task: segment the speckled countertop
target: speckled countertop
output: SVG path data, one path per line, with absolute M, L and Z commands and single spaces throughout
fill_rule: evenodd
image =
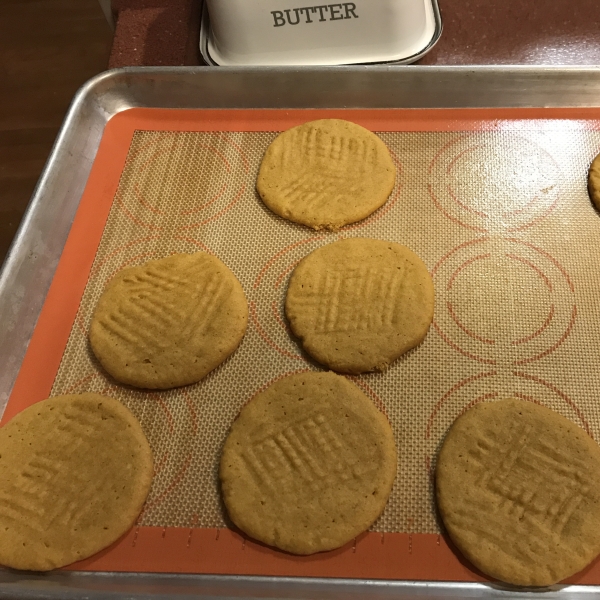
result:
M 589 65 L 600 64 L 600 11 L 596 0 L 546 0 L 542 2 L 527 0 L 439 0 L 444 26 L 442 37 L 434 49 L 421 60 L 419 64 L 432 65 L 534 64 L 544 65 Z M 113 0 L 113 9 L 116 19 L 116 29 L 109 67 L 167 65 L 203 65 L 198 49 L 200 10 L 200 0 Z
M 600 13 L 597 2 L 593 0 L 546 0 L 542 2 L 533 2 L 529 0 L 439 0 L 443 18 L 444 31 L 439 43 L 420 63 L 432 65 L 513 64 L 566 65 L 589 65 L 600 64 Z

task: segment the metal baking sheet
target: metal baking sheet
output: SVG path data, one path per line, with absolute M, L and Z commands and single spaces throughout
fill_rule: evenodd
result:
M 163 108 L 378 108 L 544 106 L 595 106 L 600 80 L 600 72 L 595 69 L 414 69 L 371 68 L 229 70 L 219 73 L 212 69 L 160 69 L 124 70 L 106 74 L 89 83 L 76 98 L 0 278 L 1 358 L 0 393 L 6 402 L 56 266 L 107 120 L 120 111 L 134 106 Z M 174 593 L 190 585 L 204 586 L 205 595 L 237 595 L 235 585 L 245 586 L 247 597 L 332 597 L 327 595 L 340 594 L 373 597 L 422 595 L 428 597 L 499 594 L 498 587 L 478 584 L 429 584 L 404 582 L 326 581 L 320 580 L 219 577 L 110 576 L 110 588 L 142 593 L 150 585 L 160 584 L 167 593 Z M 43 582 L 55 581 L 64 586 L 97 586 L 107 581 L 107 576 L 60 573 L 44 577 Z M 23 576 L 3 573 L 7 594 L 17 591 L 11 578 L 22 580 Z M 592 588 L 571 588 L 568 595 L 590 593 Z M 30 594 L 30 584 L 19 587 L 19 593 Z M 57 597 L 67 597 L 68 587 L 58 592 Z M 272 595 L 264 589 L 272 585 Z

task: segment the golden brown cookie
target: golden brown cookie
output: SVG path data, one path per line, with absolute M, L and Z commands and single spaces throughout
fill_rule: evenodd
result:
M 141 388 L 164 389 L 187 385 L 198 381 L 223 362 L 239 345 L 246 331 L 248 315 L 248 307 L 242 287 L 231 271 L 217 258 L 205 253 L 199 252 L 194 254 L 176 254 L 119 272 L 108 284 L 98 303 L 93 316 L 89 335 L 92 350 L 106 371 L 120 382 Z
M 150 448 L 138 420 L 118 401 L 95 393 L 54 397 L 38 403 L 22 411 L 0 430 L 0 564 L 17 569 L 44 571 L 60 567 L 93 555 L 116 541 L 135 523 L 149 492 L 153 474 L 153 462 Z
M 397 358 L 423 341 L 433 318 L 434 304 L 434 291 L 432 279 L 425 264 L 409 249 L 397 243 L 358 238 L 351 238 L 321 247 L 306 257 L 295 269 L 290 280 L 285 305 L 285 312 L 294 334 L 299 337 L 306 352 L 321 363 L 336 371 L 347 373 L 382 371 Z
M 397 460 L 393 435 L 387 419 L 359 389 L 345 378 L 331 373 L 309 372 L 285 377 L 258 394 L 245 406 L 232 426 L 223 450 L 220 466 L 220 477 L 224 501 L 232 521 L 247 534 L 264 543 L 292 553 L 305 555 L 340 547 L 370 527 L 385 507 L 395 477 Z
M 597 209 L 600 210 L 600 155 L 597 155 L 591 164 L 588 176 L 588 189 L 590 197 Z
M 444 524 L 456 546 L 480 570 L 496 579 L 522 586 L 546 586 L 562 580 L 580 571 L 600 553 L 600 448 L 581 428 L 551 410 L 532 403 L 512 399 L 496 402 L 478 404 L 458 418 L 449 431 L 439 454 L 436 473 L 437 501 Z
M 388 149 L 380 138 L 363 127 L 347 121 L 334 119 L 325 119 L 309 122 L 284 132 L 278 136 L 268 148 L 263 159 L 257 179 L 257 189 L 266 206 L 285 219 L 317 229 L 335 230 L 343 226 L 366 218 L 386 202 L 395 184 L 396 170 Z

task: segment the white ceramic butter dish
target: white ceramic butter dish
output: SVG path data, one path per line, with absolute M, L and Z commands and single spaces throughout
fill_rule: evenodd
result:
M 430 50 L 440 37 L 442 26 L 437 0 L 355 0 L 348 2 L 325 4 L 303 0 L 205 0 L 200 41 L 202 54 L 207 63 L 214 65 L 235 66 L 335 65 L 391 62 L 406 63 L 413 62 Z

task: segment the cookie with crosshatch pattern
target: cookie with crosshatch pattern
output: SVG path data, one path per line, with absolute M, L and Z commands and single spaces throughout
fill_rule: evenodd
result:
M 600 449 L 591 437 L 573 423 L 555 412 L 530 402 L 510 399 L 478 404 L 459 417 L 451 427 L 440 451 L 436 472 L 436 491 L 439 510 L 448 533 L 458 548 L 477 568 L 494 578 L 512 584 L 527 586 L 548 586 L 573 575 L 589 564 L 600 552 Z
M 117 400 L 94 393 L 54 397 L 37 403 L 22 411 L 0 429 L 0 564 L 17 569 L 43 571 L 58 568 L 93 555 L 116 541 L 134 525 L 149 492 L 153 475 L 153 462 L 151 450 L 139 423 L 131 412 Z
M 396 359 L 422 342 L 433 319 L 434 303 L 434 291 L 432 279 L 426 266 L 416 254 L 406 247 L 397 243 L 361 238 L 350 238 L 321 247 L 304 258 L 295 269 L 290 279 L 285 304 L 285 312 L 293 332 L 301 340 L 303 348 L 315 359 L 335 371 L 354 374 L 372 371 L 383 371 Z
M 323 119 L 306 123 L 283 132 L 274 140 L 267 150 L 261 164 L 257 180 L 257 190 L 266 206 L 281 217 L 317 229 L 336 230 L 345 225 L 359 221 L 367 217 L 384 204 L 393 190 L 396 178 L 396 168 L 385 144 L 377 135 L 360 126 L 348 121 L 336 119 Z
M 248 319 L 248 307 L 242 287 L 232 272 L 217 258 L 207 253 L 199 252 L 192 254 L 176 254 L 120 271 L 109 283 L 99 300 L 92 319 L 89 337 L 92 350 L 105 370 L 119 382 L 142 388 L 165 389 L 191 384 L 200 380 L 232 354 L 239 345 L 245 333 Z
M 600 155 L 597 155 L 591 163 L 588 175 L 588 189 L 590 197 L 597 209 L 600 210 Z
M 258 394 L 244 407 L 233 424 L 223 449 L 219 471 L 224 502 L 234 524 L 254 539 L 288 552 L 303 555 L 335 549 L 345 544 L 370 527 L 384 509 L 395 478 L 397 461 L 395 443 L 390 424 L 369 398 L 353 383 L 334 373 L 304 372 L 280 379 Z

